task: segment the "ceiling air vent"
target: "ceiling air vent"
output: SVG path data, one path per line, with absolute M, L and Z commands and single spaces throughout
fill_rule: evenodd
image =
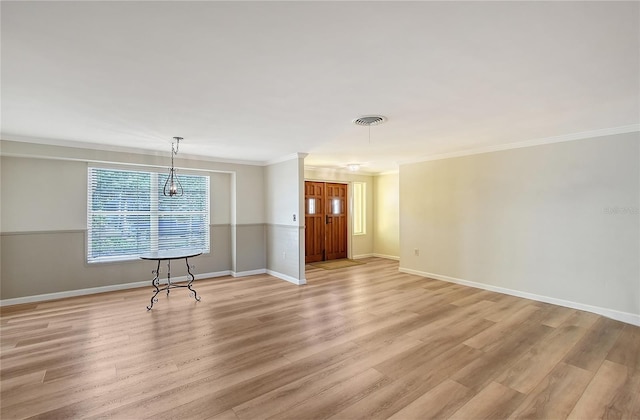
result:
M 368 116 L 362 116 L 357 118 L 352 121 L 355 124 L 363 126 L 367 126 L 378 125 L 386 121 L 386 117 L 378 115 L 370 115 Z

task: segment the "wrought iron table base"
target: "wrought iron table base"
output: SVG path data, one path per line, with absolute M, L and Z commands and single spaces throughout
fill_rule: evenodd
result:
M 159 277 L 160 273 L 160 267 L 161 259 L 157 259 L 157 268 L 151 272 L 156 275 L 152 281 L 152 285 L 155 289 L 155 292 L 150 301 L 150 305 L 147 306 L 147 310 L 151 310 L 154 304 L 158 301 L 157 296 L 159 293 L 166 290 L 168 296 L 172 288 L 186 288 L 190 291 L 189 295 L 193 297 L 197 301 L 202 300 L 198 296 L 196 290 L 192 288 L 192 284 L 195 278 L 192 272 L 190 271 L 191 267 L 188 261 L 188 257 L 184 257 L 186 264 L 189 282 L 185 285 L 171 283 L 171 259 L 167 259 L 167 283 L 164 287 L 160 287 L 160 281 Z

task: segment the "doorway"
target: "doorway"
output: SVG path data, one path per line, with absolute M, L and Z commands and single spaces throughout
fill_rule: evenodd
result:
M 347 215 L 347 184 L 305 181 L 305 263 L 347 258 Z

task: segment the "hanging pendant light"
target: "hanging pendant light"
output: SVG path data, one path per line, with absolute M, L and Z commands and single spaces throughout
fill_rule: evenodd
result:
M 163 192 L 164 196 L 168 196 L 171 197 L 175 196 L 179 197 L 183 195 L 184 191 L 182 186 L 177 176 L 176 171 L 174 167 L 174 156 L 177 155 L 180 141 L 184 139 L 181 137 L 173 137 L 175 141 L 172 141 L 171 161 L 171 165 L 168 177 L 164 185 Z

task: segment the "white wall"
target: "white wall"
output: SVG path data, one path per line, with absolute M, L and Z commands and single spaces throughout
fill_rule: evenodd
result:
M 346 183 L 350 185 L 353 182 L 364 182 L 366 185 L 366 234 L 362 235 L 352 235 L 351 224 L 351 216 L 348 224 L 349 234 L 349 258 L 356 258 L 373 255 L 374 249 L 373 209 L 374 205 L 373 197 L 374 193 L 373 180 L 374 176 L 354 173 L 338 170 L 315 168 L 304 168 L 304 180 Z M 349 185 L 350 211 L 352 210 L 351 187 Z
M 299 164 L 301 158 L 292 156 L 291 158 L 284 161 L 269 165 L 265 167 L 264 183 L 265 193 L 265 214 L 266 222 L 272 224 L 277 224 L 289 226 L 302 226 L 305 224 L 300 219 L 300 202 L 301 198 L 299 194 L 300 179 Z
M 305 284 L 304 269 L 304 219 L 304 214 L 300 218 L 303 201 L 303 176 L 304 156 L 296 155 L 287 160 L 269 165 L 265 167 L 264 187 L 265 193 L 265 212 L 267 223 L 267 269 L 272 274 L 297 284 Z
M 399 174 L 396 173 L 378 175 L 373 178 L 373 221 L 374 255 L 387 258 L 398 259 L 400 254 L 399 233 Z
M 400 165 L 400 251 L 401 270 L 443 279 L 473 282 L 479 286 L 535 296 L 553 302 L 595 311 L 629 322 L 640 323 L 640 133 L 631 133 L 426 162 Z M 419 249 L 419 256 L 414 255 L 414 249 Z

